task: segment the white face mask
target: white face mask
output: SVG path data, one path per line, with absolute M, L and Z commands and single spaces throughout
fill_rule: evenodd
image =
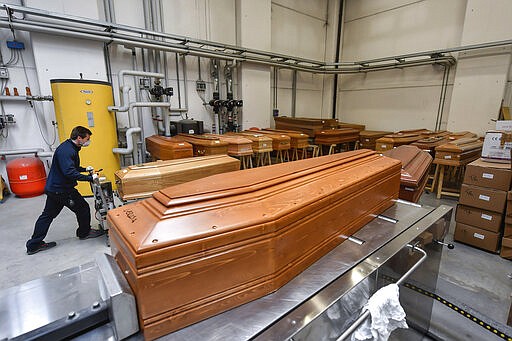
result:
M 80 145 L 83 147 L 85 147 L 89 146 L 91 141 L 89 140 L 84 143 Z

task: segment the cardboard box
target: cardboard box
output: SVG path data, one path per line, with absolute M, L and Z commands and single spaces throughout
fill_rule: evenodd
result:
M 512 140 L 512 132 L 494 130 L 486 132 L 481 156 L 485 161 L 498 162 L 509 162 L 511 158 Z
M 502 240 L 500 256 L 503 258 L 510 259 L 512 260 L 512 237 L 503 237 Z
M 512 237 L 512 217 L 505 216 L 505 220 L 503 232 L 503 236 L 508 237 Z
M 490 231 L 498 233 L 501 229 L 503 219 L 503 215 L 504 214 L 485 210 L 478 208 L 461 205 L 459 204 L 457 207 L 455 220 L 458 222 L 470 225 Z
M 460 194 L 459 202 L 464 205 L 479 208 L 490 211 L 501 213 L 505 212 L 505 207 L 507 196 L 507 192 L 500 190 L 488 188 L 465 184 L 462 184 Z
M 510 189 L 512 174 L 510 163 L 495 163 L 487 162 L 481 159 L 477 159 L 466 166 L 463 183 L 477 186 L 497 189 L 507 191 Z
M 497 252 L 499 244 L 501 240 L 501 234 L 492 232 L 486 230 L 477 228 L 472 226 L 457 222 L 454 235 L 454 240 L 464 243 L 486 250 L 493 252 Z

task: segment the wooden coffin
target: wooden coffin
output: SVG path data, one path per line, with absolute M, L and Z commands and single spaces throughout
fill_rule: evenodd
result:
M 252 133 L 257 132 L 258 134 L 262 134 L 272 139 L 272 149 L 276 151 L 281 150 L 289 150 L 291 147 L 291 139 L 288 135 L 282 134 L 277 134 L 266 131 L 257 130 L 245 130 L 247 131 L 242 131 L 242 133 Z
M 415 133 L 402 133 L 398 132 L 400 133 L 388 134 L 381 138 L 377 139 L 376 144 L 376 151 L 384 151 L 392 149 L 401 145 L 406 145 L 412 143 L 421 139 L 420 135 Z
M 398 133 L 409 134 L 416 134 L 421 135 L 428 134 L 432 133 L 432 131 L 424 128 L 417 128 L 419 129 L 414 129 L 402 130 L 398 131 Z
M 399 198 L 405 200 L 417 203 L 425 188 L 428 177 L 429 169 L 433 159 L 431 155 L 427 152 L 423 151 L 417 147 L 409 145 L 403 145 L 393 149 L 383 152 L 383 155 L 402 161 Z
M 126 205 L 109 211 L 107 219 L 109 225 L 112 253 L 134 292 L 136 297 L 140 325 L 146 339 L 153 339 L 275 291 L 335 247 L 381 212 L 392 205 L 398 196 L 401 163 L 368 150 L 358 150 L 338 154 L 217 175 L 175 186 L 156 192 L 151 198 Z
M 392 134 L 392 132 L 380 131 L 376 131 L 364 130 L 359 132 L 359 139 L 360 147 L 362 148 L 375 150 L 376 142 L 376 140 L 386 135 L 391 134 Z
M 473 138 L 462 138 L 440 145 L 435 148 L 435 158 L 434 163 L 439 164 L 455 166 L 464 165 L 477 159 L 480 157 L 483 144 L 484 143 L 474 136 Z
M 449 136 L 433 136 L 435 137 L 430 137 L 421 139 L 415 142 L 411 143 L 412 146 L 415 146 L 421 149 L 426 151 L 433 152 L 435 151 L 435 147 L 446 143 L 449 142 L 448 137 Z
M 448 138 L 449 135 L 452 134 L 451 132 L 444 130 L 440 131 L 425 131 L 420 133 L 420 135 L 422 138 L 435 137 L 444 137 Z
M 241 136 L 231 135 L 209 134 L 205 134 L 205 136 L 212 136 L 217 138 L 220 140 L 228 143 L 228 155 L 235 156 L 244 156 L 253 154 L 252 145 L 252 141 L 248 139 Z
M 216 174 L 228 172 L 240 169 L 240 161 L 226 155 L 216 155 L 212 156 L 197 157 L 153 162 L 138 165 L 133 165 L 115 172 L 115 180 L 121 200 L 131 200 L 149 197 L 156 191 L 174 185 Z
M 304 133 L 313 138 L 316 132 L 322 130 L 326 129 L 337 128 L 338 123 L 337 119 L 322 119 L 314 118 L 294 117 L 296 118 L 279 116 L 278 117 L 274 117 L 276 129 L 290 130 L 299 131 Z
M 266 131 L 276 134 L 274 133 L 282 134 L 286 135 L 290 137 L 290 145 L 292 149 L 301 149 L 305 148 L 309 146 L 309 138 L 307 134 L 296 131 L 266 128 L 262 130 L 262 132 Z
M 269 137 L 259 133 L 250 131 L 245 132 L 237 133 L 228 132 L 224 135 L 231 136 L 239 136 L 244 137 L 252 141 L 252 146 L 253 152 L 257 153 L 272 152 L 272 139 Z
M 191 157 L 193 156 L 193 148 L 191 144 L 182 140 L 178 138 L 172 137 L 168 137 L 157 135 L 153 135 L 145 139 L 147 151 L 150 153 L 154 160 L 168 160 L 184 158 Z
M 449 139 L 450 141 L 457 140 L 463 138 L 476 138 L 477 136 L 477 134 L 467 131 L 462 131 L 460 132 L 454 132 L 449 134 Z
M 178 138 L 189 143 L 193 145 L 193 152 L 194 156 L 204 156 L 211 155 L 228 154 L 228 143 L 220 140 L 216 137 L 203 135 L 199 135 L 185 134 L 179 133 Z
M 337 128 L 348 128 L 355 129 L 361 132 L 365 130 L 366 126 L 361 124 L 348 123 L 344 122 L 338 122 Z
M 337 144 L 357 141 L 359 138 L 359 131 L 355 129 L 349 128 L 341 128 L 339 129 L 332 129 L 322 130 L 315 133 L 315 144 Z

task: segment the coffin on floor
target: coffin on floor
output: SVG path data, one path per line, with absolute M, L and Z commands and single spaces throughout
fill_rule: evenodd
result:
M 139 165 L 133 165 L 115 172 L 115 179 L 119 194 L 122 200 L 131 200 L 149 197 L 156 191 L 164 188 L 216 174 L 234 171 L 240 169 L 240 161 L 226 155 L 215 155 L 210 156 L 187 158 L 182 159 L 152 162 Z
M 425 188 L 428 178 L 429 169 L 433 159 L 429 153 L 421 150 L 417 146 L 403 145 L 391 150 L 383 152 L 383 155 L 402 161 L 399 198 L 405 200 L 417 203 Z
M 108 212 L 112 252 L 136 295 L 140 324 L 147 339 L 155 338 L 275 291 L 371 220 L 377 214 L 389 207 L 398 196 L 400 181 L 400 162 L 365 150 L 343 153 L 217 175 L 161 190 L 148 199 L 117 208 Z

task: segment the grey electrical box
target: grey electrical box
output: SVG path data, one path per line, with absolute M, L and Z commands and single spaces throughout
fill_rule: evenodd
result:
M 9 77 L 8 71 L 7 67 L 0 67 L 0 79 L 8 79 Z
M 206 85 L 205 81 L 199 80 L 197 80 L 196 83 L 196 91 L 204 91 L 202 92 L 206 91 Z

